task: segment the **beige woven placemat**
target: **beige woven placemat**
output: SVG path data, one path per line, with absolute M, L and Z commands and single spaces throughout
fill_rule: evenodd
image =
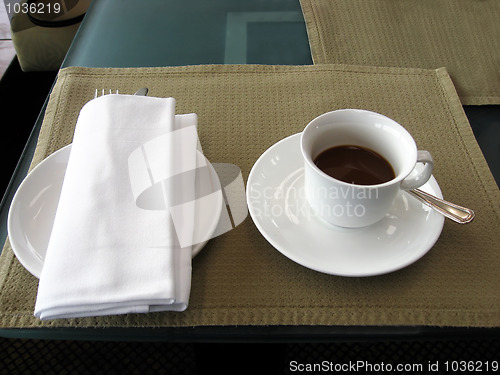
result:
M 475 140 L 446 70 L 426 70 L 319 65 L 314 66 L 210 66 L 122 69 L 67 68 L 61 71 L 49 102 L 33 163 L 34 165 L 59 148 L 71 142 L 74 127 L 80 108 L 93 97 L 95 88 L 118 89 L 122 93 L 132 93 L 141 87 L 149 87 L 151 96 L 174 96 L 177 100 L 177 113 L 196 112 L 199 117 L 199 134 L 205 155 L 210 161 L 232 163 L 240 167 L 245 181 L 253 164 L 266 149 L 281 139 L 298 132 L 312 119 L 322 113 L 339 108 L 364 108 L 382 113 L 397 120 L 412 132 L 420 148 L 430 150 L 436 161 L 435 175 L 446 198 L 476 209 L 477 219 L 465 227 L 447 221 L 442 235 L 431 251 L 415 264 L 394 273 L 370 278 L 346 278 L 321 274 L 294 263 L 273 248 L 258 231 L 250 217 L 233 230 L 212 240 L 193 261 L 192 294 L 188 310 L 182 313 L 154 313 L 41 322 L 32 316 L 37 289 L 37 280 L 22 267 L 7 244 L 0 259 L 0 327 L 70 326 L 75 327 L 136 327 L 234 325 L 418 325 L 447 326 L 500 326 L 500 255 L 498 251 L 500 194 Z
M 336 63 L 373 66 L 424 68 L 433 69 L 444 67 L 448 70 L 463 104 L 469 105 L 500 104 L 500 1 L 494 0 L 300 0 L 305 19 L 314 63 Z

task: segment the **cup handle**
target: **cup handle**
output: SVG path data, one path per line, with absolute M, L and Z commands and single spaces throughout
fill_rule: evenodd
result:
M 401 188 L 404 190 L 408 190 L 415 189 L 421 186 L 426 183 L 429 179 L 432 173 L 434 163 L 431 154 L 427 151 L 423 150 L 419 150 L 417 156 L 417 163 L 424 163 L 424 168 L 418 172 L 416 168 L 410 173 L 410 175 L 404 179 L 401 183 Z

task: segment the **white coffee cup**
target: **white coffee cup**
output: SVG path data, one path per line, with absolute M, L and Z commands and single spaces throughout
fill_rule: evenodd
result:
M 301 149 L 304 160 L 304 184 L 305 196 L 314 214 L 323 221 L 336 226 L 354 228 L 368 226 L 382 219 L 389 211 L 397 194 L 401 189 L 406 190 L 417 188 L 426 183 L 432 174 L 433 160 L 429 152 L 417 150 L 415 141 L 406 129 L 390 118 L 370 111 L 355 109 L 344 109 L 325 113 L 312 120 L 305 128 L 301 136 Z M 329 148 L 343 145 L 351 145 L 364 147 L 376 152 L 390 163 L 396 176 L 391 180 L 377 185 L 357 185 L 345 182 L 330 176 L 317 167 L 314 161 L 319 154 Z

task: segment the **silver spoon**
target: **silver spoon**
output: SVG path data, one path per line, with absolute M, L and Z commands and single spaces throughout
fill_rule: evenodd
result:
M 412 190 L 408 190 L 408 193 L 419 200 L 423 203 L 429 206 L 442 214 L 446 217 L 458 223 L 463 224 L 471 222 L 475 216 L 474 210 L 460 206 L 444 200 L 427 193 L 419 189 L 414 189 Z

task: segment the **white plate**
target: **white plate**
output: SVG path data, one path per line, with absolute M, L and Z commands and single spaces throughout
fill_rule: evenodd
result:
M 32 170 L 20 185 L 12 201 L 8 217 L 8 234 L 13 251 L 20 262 L 30 273 L 39 278 L 43 265 L 47 247 L 54 220 L 65 173 L 71 149 L 71 144 L 52 154 L 44 160 Z M 218 176 L 210 162 L 206 160 L 208 167 L 208 173 L 203 173 L 197 169 L 196 184 L 197 191 L 202 190 L 206 193 L 208 184 L 210 192 L 219 192 L 217 199 L 207 200 L 196 200 L 196 215 L 197 221 L 195 228 L 198 238 L 210 238 L 216 228 L 221 214 L 224 201 Z M 192 246 L 193 258 L 204 247 L 207 241 Z
M 396 198 L 393 206 L 385 218 L 373 225 L 363 228 L 350 229 L 331 226 L 320 221 L 311 214 L 303 193 L 303 161 L 300 151 L 300 134 L 295 134 L 279 142 L 266 151 L 257 161 L 250 172 L 247 184 L 247 201 L 252 218 L 262 235 L 281 253 L 297 263 L 314 270 L 329 274 L 343 276 L 370 276 L 383 274 L 398 270 L 415 262 L 428 252 L 440 236 L 444 223 L 444 217 L 407 194 L 401 191 Z M 420 189 L 442 198 L 442 194 L 436 179 L 433 177 Z

